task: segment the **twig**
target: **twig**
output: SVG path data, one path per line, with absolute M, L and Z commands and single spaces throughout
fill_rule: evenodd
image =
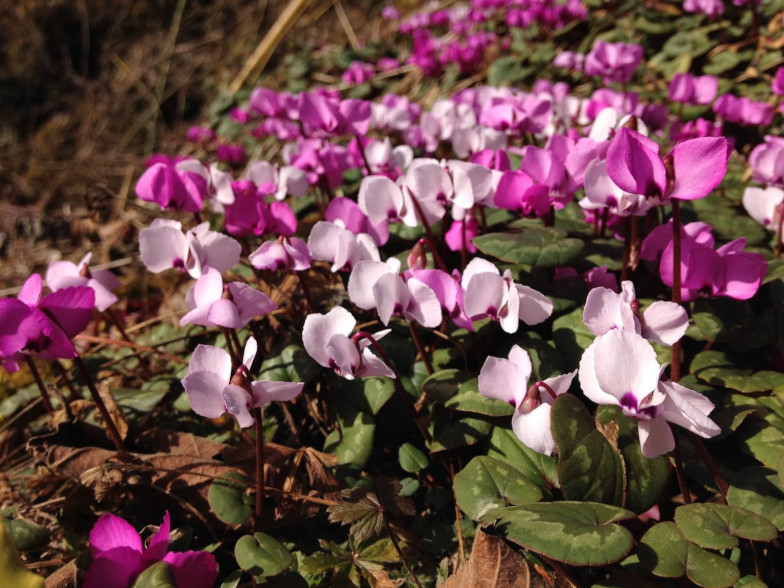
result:
M 336 0 L 333 6 L 343 29 L 348 39 L 349 43 L 354 51 L 359 51 L 361 47 L 360 43 L 343 8 L 340 0 Z

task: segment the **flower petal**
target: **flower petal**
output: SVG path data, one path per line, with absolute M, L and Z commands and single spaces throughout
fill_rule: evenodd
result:
M 171 566 L 175 581 L 176 587 L 199 588 L 212 588 L 218 575 L 218 567 L 216 559 L 211 553 L 203 551 L 189 551 L 185 552 L 173 552 L 167 553 L 163 560 Z
M 140 537 L 135 528 L 122 518 L 110 513 L 106 513 L 100 517 L 91 530 L 89 540 L 91 552 L 94 557 L 98 555 L 102 552 L 121 547 L 129 548 L 141 556 L 142 552 L 142 542 Z
M 594 369 L 600 388 L 620 401 L 624 395 L 631 392 L 639 402 L 655 389 L 659 380 L 660 366 L 657 361 L 656 353 L 651 344 L 638 334 L 627 331 L 614 330 L 597 338 L 594 360 Z
M 192 408 L 195 413 L 208 418 L 219 418 L 226 410 L 222 392 L 228 381 L 211 371 L 195 371 L 188 374 L 182 381 Z

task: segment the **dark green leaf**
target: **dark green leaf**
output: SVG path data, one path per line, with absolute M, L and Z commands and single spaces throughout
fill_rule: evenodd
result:
M 763 517 L 741 507 L 709 503 L 695 503 L 678 507 L 675 512 L 675 522 L 678 528 L 685 538 L 701 547 L 719 550 L 732 548 L 738 545 L 738 537 L 758 541 L 770 541 L 778 536 L 778 530 L 772 523 Z
M 536 452 L 524 445 L 509 428 L 495 427 L 489 441 L 488 456 L 502 461 L 517 469 L 543 489 L 548 489 L 553 486 L 558 486 L 558 463 L 556 459 Z
M 454 477 L 454 491 L 458 506 L 473 520 L 479 520 L 484 513 L 490 509 L 536 502 L 542 499 L 542 491 L 518 470 L 501 461 L 489 457 L 479 456 L 471 460 L 467 466 Z
M 235 546 L 235 557 L 238 564 L 242 569 L 255 576 L 271 576 L 279 574 L 289 569 L 296 562 L 288 549 L 275 539 L 264 533 L 258 532 L 253 535 L 245 535 L 239 538 Z
M 429 461 L 426 455 L 413 444 L 406 442 L 399 448 L 398 455 L 400 464 L 403 470 L 410 473 L 415 473 L 427 467 Z
M 176 584 L 174 576 L 169 564 L 163 561 L 158 561 L 143 571 L 136 579 L 131 586 L 131 588 L 176 588 Z
M 242 474 L 230 472 L 222 478 L 216 479 L 209 487 L 208 498 L 211 509 L 220 520 L 228 524 L 241 524 L 250 519 L 253 510 L 246 501 L 246 491 L 248 487 L 248 482 Z
M 492 510 L 483 515 L 483 523 L 490 524 L 494 521 L 497 529 L 509 540 L 527 549 L 568 564 L 578 566 L 604 565 L 621 560 L 633 546 L 633 537 L 627 529 L 613 523 L 635 517 L 634 513 L 617 507 L 589 502 L 565 502 L 537 503 Z
M 779 483 L 776 471 L 767 467 L 755 466 L 741 471 L 732 478 L 727 497 L 728 504 L 744 508 L 764 517 L 775 525 L 780 531 L 784 529 L 784 493 Z
M 441 414 L 431 426 L 430 430 L 433 441 L 431 447 L 431 453 L 473 445 L 489 434 L 492 428 L 492 424 L 486 420 L 469 416 L 465 413 L 457 413 L 453 416 L 448 414 Z
M 566 265 L 580 254 L 584 244 L 581 239 L 567 238 L 565 231 L 549 227 L 530 227 L 519 233 L 493 233 L 480 236 L 472 240 L 479 250 L 486 254 L 510 263 L 519 263 L 540 268 L 556 267 Z
M 44 548 L 49 542 L 49 536 L 46 530 L 42 527 L 34 522 L 19 518 L 2 518 L 2 524 L 4 524 L 17 550 L 21 552 L 34 551 Z
M 567 500 L 585 500 L 620 506 L 624 503 L 625 486 L 624 466 L 617 450 L 597 428 L 592 417 L 578 398 L 570 394 L 564 394 L 557 398 L 551 411 L 551 424 L 553 436 L 559 451 L 559 477 L 563 494 Z

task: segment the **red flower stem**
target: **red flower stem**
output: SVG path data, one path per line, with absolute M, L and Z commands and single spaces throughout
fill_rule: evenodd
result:
M 728 484 L 722 475 L 717 465 L 708 451 L 700 437 L 693 432 L 689 432 L 690 439 L 699 453 L 701 458 L 713 476 L 719 490 L 722 495 L 723 501 L 726 505 L 727 499 L 726 499 L 729 488 Z
M 672 301 L 681 304 L 681 222 L 679 201 L 673 198 L 672 203 L 673 233 L 673 284 Z M 681 343 L 678 341 L 672 345 L 671 357 L 670 376 L 671 381 L 678 382 L 680 378 L 681 348 Z
M 316 307 L 314 303 L 306 280 L 302 272 L 297 271 L 296 274 L 298 278 L 308 307 L 309 313 L 316 313 Z
M 352 336 L 352 340 L 356 345 L 360 339 L 364 338 L 368 340 L 388 367 L 392 370 L 395 376 L 394 383 L 395 389 L 399 397 L 403 401 L 410 416 L 428 445 L 432 443 L 432 439 L 429 433 L 422 425 L 420 421 L 414 404 L 410 396 L 403 386 L 399 374 L 392 364 L 387 354 L 377 341 L 371 334 L 364 331 L 359 331 Z
M 256 443 L 256 470 L 255 474 L 256 478 L 256 494 L 254 516 L 254 530 L 257 532 L 262 530 L 261 520 L 263 512 L 265 476 L 264 467 L 264 449 L 263 426 L 263 412 L 261 407 L 254 410 Z
M 367 171 L 367 175 L 371 175 L 372 173 L 370 165 L 367 159 L 365 151 L 360 136 L 356 133 L 355 137 L 359 151 L 365 167 Z
M 778 230 L 777 231 L 776 254 L 776 259 L 780 259 L 782 251 L 782 230 L 784 227 L 784 200 L 779 206 Z
M 433 256 L 434 262 L 437 267 L 447 273 L 449 273 L 438 252 L 435 246 L 435 242 L 431 228 L 427 221 L 416 196 L 411 192 L 411 199 L 420 220 L 426 232 L 426 240 Z
M 464 271 L 467 264 L 467 252 L 466 229 L 466 220 L 468 217 L 468 213 L 466 213 L 466 217 L 461 221 L 461 272 Z
M 432 365 L 420 338 L 417 330 L 413 323 L 407 321 L 409 326 L 410 331 L 414 342 L 426 368 L 428 375 L 432 375 L 434 373 Z
M 50 413 L 55 412 L 50 399 L 48 391 L 30 355 L 24 354 L 29 369 L 39 389 L 44 407 L 47 412 Z
M 599 233 L 601 238 L 606 238 L 606 232 L 608 220 L 609 212 L 609 208 L 605 207 L 602 211 L 601 218 Z
M 87 386 L 93 400 L 98 408 L 101 415 L 104 420 L 107 432 L 119 453 L 124 454 L 128 453 L 117 427 L 100 395 L 97 390 L 84 362 L 78 354 L 73 359 Z
M 231 334 L 232 329 L 228 328 L 223 328 L 224 335 L 227 348 L 232 360 L 232 366 L 239 366 L 241 363 L 241 357 L 235 349 L 233 344 L 233 340 Z
M 679 440 L 677 434 L 673 434 L 675 444 L 673 452 L 672 460 L 676 474 L 677 481 L 683 498 L 684 504 L 691 504 L 691 497 L 688 489 L 683 471 L 681 453 Z

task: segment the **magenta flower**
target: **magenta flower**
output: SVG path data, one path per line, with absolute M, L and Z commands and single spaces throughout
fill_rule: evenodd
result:
M 167 510 L 162 523 L 145 550 L 139 535 L 133 527 L 123 519 L 110 513 L 102 515 L 95 524 L 90 534 L 90 548 L 92 555 L 92 563 L 84 579 L 83 588 L 128 588 L 140 573 L 155 563 L 163 561 L 169 565 L 177 588 L 210 588 L 216 580 L 218 573 L 218 567 L 214 556 L 210 553 L 202 551 L 168 552 L 170 529 L 170 518 Z
M 784 67 L 779 67 L 776 72 L 771 87 L 771 91 L 772 93 L 780 96 L 784 95 Z
M 764 142 L 754 147 L 751 152 L 749 158 L 750 167 L 752 168 L 754 181 L 764 184 L 784 188 L 784 137 L 766 135 Z
M 527 352 L 515 344 L 509 352 L 508 359 L 493 357 L 488 357 L 483 365 L 478 378 L 479 391 L 484 396 L 504 401 L 515 407 L 515 411 L 512 417 L 512 430 L 521 442 L 538 453 L 550 455 L 557 451 L 551 430 L 551 407 L 556 397 L 567 392 L 577 371 L 537 382 L 529 388 L 528 382 L 532 369 L 530 358 Z
M 601 40 L 597 40 L 592 49 L 585 57 L 584 70 L 586 75 L 601 75 L 606 82 L 613 81 L 623 83 L 627 83 L 642 60 L 643 54 L 643 48 L 638 44 L 611 43 Z
M 193 160 L 185 160 L 173 164 L 165 163 L 154 163 L 144 172 L 137 182 L 135 190 L 138 197 L 143 200 L 158 203 L 163 209 L 172 210 L 180 210 L 188 212 L 197 212 L 201 210 L 203 200 L 207 199 L 209 173 L 200 162 Z
M 370 342 L 365 337 L 357 342 L 349 336 L 357 322 L 349 311 L 341 307 L 336 307 L 326 314 L 309 314 L 305 320 L 302 333 L 303 344 L 308 354 L 320 365 L 334 370 L 336 374 L 350 380 L 358 377 L 381 376 L 396 378 L 391 368 L 373 354 L 369 348 Z M 377 341 L 390 332 L 384 329 L 373 336 Z
M 77 265 L 69 261 L 60 261 L 50 264 L 46 273 L 46 285 L 53 291 L 72 286 L 87 286 L 95 290 L 95 308 L 102 312 L 118 300 L 113 291 L 121 286 L 119 279 L 111 272 L 107 270 L 89 270 L 89 265 L 92 254 L 88 252 Z
M 205 222 L 183 234 L 181 222 L 165 219 L 157 219 L 147 228 L 142 230 L 139 236 L 141 260 L 151 273 L 159 273 L 170 268 L 176 268 L 180 271 L 189 273 L 193 278 L 198 278 L 205 267 L 209 266 L 221 272 L 227 271 L 238 264 L 242 246 L 232 238 L 209 229 L 209 223 Z
M 478 250 L 471 240 L 479 234 L 479 223 L 475 216 L 471 214 L 459 220 L 453 220 L 448 231 L 445 234 L 444 239 L 449 249 L 453 251 L 460 251 L 464 249 L 470 253 L 476 253 Z
M 331 201 L 325 213 L 326 220 L 337 225 L 347 229 L 356 235 L 362 233 L 366 233 L 370 235 L 378 246 L 384 245 L 389 240 L 389 230 L 388 223 L 385 218 L 380 221 L 371 221 L 363 212 L 359 205 L 351 199 L 343 197 L 338 197 Z
M 72 286 L 61 289 L 42 298 L 42 280 L 39 274 L 32 274 L 26 281 L 16 299 L 10 298 L 0 299 L 0 362 L 7 371 L 14 372 L 18 370 L 18 362 L 23 359 L 23 354 L 34 355 L 50 361 L 59 358 L 69 359 L 76 357 L 77 353 L 70 340 L 84 329 L 92 318 L 95 305 L 95 292 L 92 288 L 84 286 Z
M 715 406 L 704 396 L 677 383 L 660 381 L 661 367 L 656 360 L 656 353 L 650 343 L 637 333 L 626 330 L 612 330 L 595 339 L 582 356 L 579 367 L 579 381 L 584 394 L 594 403 L 619 406 L 625 415 L 637 420 L 639 437 L 643 455 L 648 458 L 656 457 L 672 450 L 675 445 L 674 437 L 668 423 L 677 424 L 705 438 L 712 437 L 720 433 L 720 428 L 707 416 Z
M 718 80 L 715 76 L 705 75 L 695 77 L 688 73 L 678 73 L 673 76 L 669 86 L 669 91 L 670 99 L 675 102 L 681 102 L 694 105 L 706 105 L 711 103 L 716 96 L 718 85 Z
M 370 81 L 375 74 L 375 69 L 373 65 L 367 62 L 353 61 L 342 75 L 341 80 L 347 84 L 361 84 Z
M 207 268 L 186 295 L 186 302 L 189 312 L 181 318 L 180 325 L 193 324 L 205 326 L 217 326 L 237 329 L 243 327 L 254 317 L 274 310 L 277 306 L 267 295 L 241 282 L 233 282 L 224 286 L 220 272 L 212 268 Z

